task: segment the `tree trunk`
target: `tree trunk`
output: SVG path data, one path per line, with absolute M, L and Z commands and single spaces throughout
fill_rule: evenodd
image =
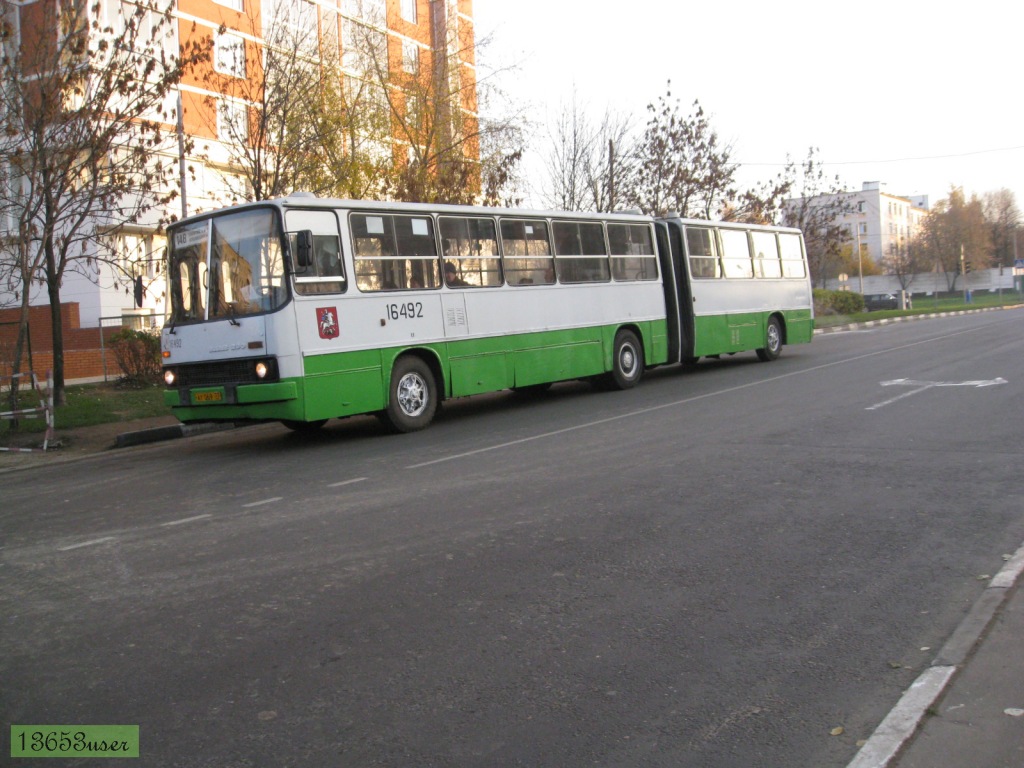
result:
M 11 366 L 12 377 L 9 395 L 9 410 L 13 411 L 18 410 L 18 400 L 19 378 L 12 378 L 21 371 L 21 361 L 28 340 L 29 326 L 29 290 L 23 290 L 20 311 L 18 329 Z M 20 421 L 15 417 L 10 420 L 10 429 L 16 430 Z M 29 372 L 31 372 L 31 357 L 29 363 Z
M 48 235 L 44 239 L 47 291 L 50 304 L 50 309 L 52 328 L 52 343 L 53 365 L 52 371 L 54 404 L 58 406 L 65 404 L 63 328 L 60 298 L 60 275 L 57 268 L 52 235 Z

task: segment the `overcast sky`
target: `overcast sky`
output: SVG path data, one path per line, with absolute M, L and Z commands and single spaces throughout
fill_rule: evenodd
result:
M 863 181 L 883 181 L 887 192 L 900 195 L 928 194 L 932 204 L 946 196 L 952 184 L 977 195 L 1005 187 L 1015 192 L 1018 208 L 1024 206 L 1024 4 L 1017 0 L 974 0 L 965 4 L 867 0 L 841 4 L 801 0 L 694 2 L 683 0 L 473 0 L 478 39 L 490 34 L 492 43 L 480 51 L 482 70 L 517 63 L 518 71 L 502 80 L 510 96 L 530 106 L 538 121 L 554 115 L 575 91 L 596 117 L 608 109 L 632 114 L 642 130 L 646 105 L 665 93 L 668 78 L 685 115 L 697 98 L 721 139 L 731 143 L 745 185 L 774 176 L 789 157 L 803 159 L 811 145 L 817 147 L 830 175 L 838 174 L 849 189 L 859 189 Z M 529 148 L 538 149 L 544 136 L 540 133 Z

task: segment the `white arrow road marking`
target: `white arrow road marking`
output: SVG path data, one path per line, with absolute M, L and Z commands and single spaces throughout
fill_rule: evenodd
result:
M 919 381 L 908 379 L 899 379 L 881 382 L 881 386 L 891 386 L 898 385 L 903 386 L 928 387 L 947 387 L 962 386 L 985 387 L 1009 383 L 1004 379 L 998 376 L 996 379 L 988 380 L 980 380 L 957 382 L 941 382 Z
M 899 379 L 881 382 L 880 386 L 901 386 L 914 387 L 914 389 L 895 397 L 866 408 L 866 410 L 876 410 L 905 398 L 935 387 L 973 387 L 978 388 L 994 386 L 1009 383 L 1004 378 L 998 377 L 992 380 L 978 380 L 959 382 L 943 382 L 919 381 L 908 379 Z

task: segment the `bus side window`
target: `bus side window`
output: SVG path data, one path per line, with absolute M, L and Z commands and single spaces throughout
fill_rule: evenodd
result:
M 686 243 L 689 256 L 690 271 L 693 278 L 700 279 L 714 279 L 723 276 L 717 250 L 713 229 L 702 227 L 686 227 Z
M 426 215 L 359 214 L 351 215 L 351 227 L 355 252 L 357 285 L 362 291 L 403 290 L 419 288 L 438 288 L 441 282 L 432 218 Z
M 753 244 L 756 269 L 755 276 L 762 278 L 780 278 L 782 274 L 778 245 L 775 233 L 768 232 L 752 231 L 751 236 Z
M 645 280 L 657 280 L 657 261 L 654 250 L 654 243 L 650 225 L 643 224 L 629 224 L 607 223 L 607 229 L 614 279 L 618 281 Z
M 724 273 L 727 278 L 752 278 L 754 275 L 747 230 L 721 229 L 719 233 L 721 237 Z
M 779 233 L 779 240 L 781 255 L 783 276 L 789 278 L 801 278 L 806 277 L 806 269 L 800 235 L 792 233 Z
M 502 219 L 500 223 L 501 242 L 504 270 L 508 284 L 516 285 L 551 284 L 555 282 L 555 272 L 548 232 L 548 223 L 543 220 Z
M 313 295 L 345 292 L 347 288 L 346 274 L 336 212 L 331 210 L 288 209 L 285 214 L 288 241 L 293 265 L 293 290 L 301 295 Z
M 495 223 L 493 219 L 483 218 L 441 217 L 438 223 L 442 247 L 442 254 L 446 263 L 455 266 L 456 282 L 457 287 L 484 287 L 502 285 L 502 272 L 498 249 Z
M 602 224 L 595 222 L 556 221 L 551 225 L 555 241 L 556 269 L 560 282 L 574 283 L 579 282 L 607 282 L 610 278 L 609 265 Z

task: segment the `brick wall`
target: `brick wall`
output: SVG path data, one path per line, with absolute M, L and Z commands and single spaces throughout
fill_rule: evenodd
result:
M 61 304 L 61 315 L 64 339 L 64 353 L 65 381 L 104 376 L 103 359 L 99 328 L 81 328 L 78 302 Z M 34 372 L 42 378 L 53 365 L 52 342 L 52 324 L 49 305 L 31 307 L 29 311 L 29 325 L 32 354 L 32 365 Z M 20 308 L 0 309 L 0 376 L 10 376 L 20 316 Z M 106 327 L 102 329 L 106 346 L 107 374 L 115 378 L 122 375 L 110 351 L 109 338 L 120 331 L 121 327 Z M 21 372 L 28 372 L 29 367 L 27 349 L 22 354 Z

